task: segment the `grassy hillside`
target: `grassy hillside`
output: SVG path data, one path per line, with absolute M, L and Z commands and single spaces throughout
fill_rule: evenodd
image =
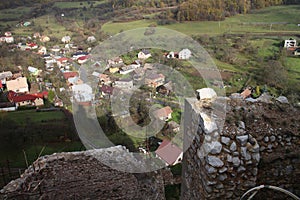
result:
M 300 5 L 295 5 L 291 6 L 276 6 L 254 11 L 250 14 L 242 14 L 231 17 L 219 22 L 212 21 L 189 22 L 170 24 L 172 25 L 166 25 L 163 27 L 179 31 L 189 35 L 198 34 L 208 34 L 213 35 L 227 33 L 261 33 L 284 32 L 296 32 L 300 31 L 300 27 L 296 26 L 299 22 L 300 16 L 299 8 L 300 10 Z M 103 25 L 102 30 L 111 34 L 119 33 L 122 30 L 128 30 L 130 29 L 148 26 L 156 22 L 152 20 L 140 20 L 138 21 L 129 22 L 123 23 L 117 23 L 109 22 Z

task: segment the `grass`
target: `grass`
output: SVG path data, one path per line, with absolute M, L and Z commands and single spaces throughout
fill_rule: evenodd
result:
M 88 1 L 69 2 L 63 2 L 65 1 L 60 2 L 56 2 L 54 3 L 54 7 L 57 7 L 62 9 L 67 8 L 82 8 L 86 7 L 86 8 L 90 7 L 91 3 L 93 3 L 93 6 L 96 7 L 96 6 L 104 3 L 105 1 L 106 0 L 101 0 L 99 1 L 90 1 L 90 5 L 88 2 Z
M 172 29 L 189 35 L 200 34 L 205 34 L 214 35 L 226 33 L 256 33 L 275 32 L 282 31 L 280 32 L 300 31 L 300 29 L 297 25 L 299 22 L 300 15 L 299 11 L 300 5 L 295 5 L 293 6 L 280 6 L 270 7 L 263 9 L 255 11 L 251 14 L 242 14 L 227 18 L 223 21 L 218 22 L 212 21 L 191 22 L 177 23 L 163 26 L 163 27 Z M 102 30 L 110 34 L 114 34 L 118 33 L 122 30 L 128 30 L 148 26 L 156 22 L 152 20 L 140 20 L 136 21 L 122 23 L 118 23 L 108 22 L 102 26 Z M 289 24 L 273 24 L 278 22 L 284 22 Z M 270 24 L 273 23 L 271 30 L 270 29 Z
M 288 69 L 288 72 L 289 78 L 296 82 L 300 80 L 300 56 L 296 57 L 287 57 L 286 61 L 286 65 Z
M 13 9 L 9 9 L 1 10 L 0 17 L 0 21 L 10 19 L 10 18 L 13 19 L 20 19 L 21 16 L 26 14 L 32 9 L 29 7 L 25 7 L 21 6 L 23 7 L 18 7 Z
M 17 125 L 25 125 L 29 123 L 40 123 L 45 121 L 54 120 L 61 120 L 65 119 L 65 117 L 63 113 L 59 111 L 47 112 L 37 112 L 34 110 L 25 110 L 23 111 L 14 112 L 6 113 L 0 113 L 0 118 L 1 116 L 2 120 L 10 120 L 14 121 Z
M 20 111 L 5 113 L 0 113 L 0 119 L 1 131 L 0 135 L 2 139 L 0 141 L 0 166 L 8 159 L 13 167 L 25 167 L 23 151 L 24 150 L 30 163 L 36 159 L 43 148 L 45 148 L 41 155 L 51 154 L 55 152 L 68 151 L 80 150 L 82 145 L 77 136 L 73 131 L 71 126 L 72 122 L 69 121 L 62 112 L 58 111 L 48 112 L 37 112 L 34 110 L 23 110 L 25 111 Z
M 251 45 L 255 48 L 258 48 L 258 56 L 261 57 L 269 57 L 274 55 L 274 53 L 278 53 L 279 51 L 279 46 L 282 44 L 280 44 L 283 39 L 278 39 L 278 37 L 276 38 L 261 38 L 253 39 L 249 41 Z

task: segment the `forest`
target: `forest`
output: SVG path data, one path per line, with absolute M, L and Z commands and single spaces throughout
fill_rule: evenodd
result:
M 127 8 L 138 9 L 140 8 L 143 12 L 147 9 L 162 9 L 162 11 L 158 17 L 161 19 L 175 20 L 180 21 L 188 21 L 211 20 L 223 20 L 227 17 L 232 16 L 236 14 L 243 14 L 251 12 L 251 10 L 258 9 L 275 5 L 290 4 L 300 4 L 300 0 L 216 0 L 212 1 L 204 0 L 101 0 L 107 3 L 101 5 L 106 7 L 113 12 Z M 54 2 L 76 2 L 81 0 L 17 0 L 13 1 L 0 1 L 0 9 L 5 9 L 18 7 L 20 6 L 24 6 L 28 7 L 36 5 L 44 4 L 48 7 L 50 2 L 53 6 Z

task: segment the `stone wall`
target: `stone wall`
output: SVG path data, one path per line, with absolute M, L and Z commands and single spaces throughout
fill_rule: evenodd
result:
M 218 116 L 218 106 L 207 106 L 207 102 L 193 98 L 186 100 L 185 104 L 184 129 L 185 141 L 184 141 L 186 152 L 184 153 L 183 164 L 182 199 L 238 199 L 249 189 L 257 185 L 266 184 L 277 186 L 287 189 L 299 195 L 300 184 L 299 177 L 300 170 L 299 159 L 299 117 L 294 117 L 295 123 L 291 123 L 293 127 L 286 127 L 282 128 L 282 124 L 275 124 L 287 118 L 300 113 L 289 105 L 258 103 L 248 103 L 242 100 L 237 100 L 226 98 L 227 114 L 224 127 L 219 121 L 223 116 Z M 264 199 L 274 199 L 273 195 L 266 192 L 260 192 L 258 196 L 264 197 Z M 219 104 L 217 99 L 209 104 Z M 283 112 L 283 106 L 285 110 L 292 109 L 291 111 Z M 281 193 L 277 198 L 283 198 Z
M 165 199 L 164 194 L 164 182 L 160 173 L 156 172 L 140 174 L 133 174 L 117 171 L 101 163 L 94 155 L 115 154 L 114 151 L 121 152 L 123 151 L 128 157 L 127 152 L 122 146 L 117 146 L 111 148 L 99 150 L 93 150 L 82 152 L 59 153 L 48 156 L 41 157 L 29 167 L 21 177 L 11 182 L 0 191 L 0 199 L 88 199 L 125 199 L 130 200 L 135 199 L 139 200 L 141 199 L 158 200 Z M 118 156 L 123 156 L 119 152 Z

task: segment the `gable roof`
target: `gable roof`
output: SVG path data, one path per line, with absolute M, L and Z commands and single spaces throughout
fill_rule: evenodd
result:
M 0 79 L 3 79 L 12 77 L 13 75 L 11 71 L 6 71 L 1 73 L 0 74 Z
M 171 108 L 168 106 L 165 107 L 160 109 L 159 109 L 153 112 L 153 114 L 154 116 L 159 118 L 166 117 L 173 112 Z
M 70 78 L 74 77 L 79 76 L 78 72 L 64 72 L 63 75 L 66 80 L 68 80 Z
M 150 54 L 150 51 L 146 49 L 144 49 L 140 52 L 142 52 L 146 55 Z
M 145 78 L 153 80 L 164 78 L 163 79 L 166 77 L 162 74 L 152 73 L 150 74 Z
M 248 88 L 244 90 L 241 94 L 241 96 L 245 99 L 250 96 L 252 92 L 251 93 L 251 89 Z
M 9 91 L 8 95 L 8 99 L 12 102 L 17 103 L 27 101 L 33 101 L 38 98 L 43 98 L 46 93 L 29 94 L 19 94 L 12 91 Z
M 180 155 L 183 151 L 176 145 L 174 144 L 170 141 L 166 139 L 165 139 L 158 148 L 155 152 L 156 154 L 168 164 L 170 165 L 174 164 Z

